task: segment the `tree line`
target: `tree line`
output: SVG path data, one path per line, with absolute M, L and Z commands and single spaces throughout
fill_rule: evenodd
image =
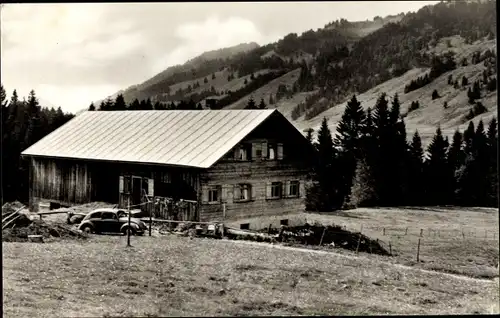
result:
M 34 90 L 30 92 L 28 98 L 20 98 L 16 90 L 13 91 L 9 100 L 6 92 L 2 84 L 0 91 L 2 114 L 2 202 L 17 200 L 25 202 L 28 200 L 28 166 L 28 162 L 20 157 L 21 152 L 33 144 L 71 119 L 75 115 L 68 113 L 64 113 L 59 106 L 57 109 L 52 108 L 42 107 L 39 103 Z
M 497 144 L 497 119 L 492 119 L 486 129 L 480 120 L 476 128 L 471 121 L 463 133 L 458 130 L 454 134 L 451 143 L 438 126 L 432 140 L 424 152 L 419 134 L 416 130 L 411 141 L 407 142 L 405 122 L 400 113 L 400 103 L 397 95 L 393 96 L 391 108 L 386 95 L 381 93 L 373 109 L 369 108 L 365 111 L 355 96 L 351 98 L 337 127 L 335 136 L 332 136 L 325 117 L 317 134 L 317 140 L 313 142 L 313 130 L 308 130 L 307 137 L 317 150 L 318 157 L 311 175 L 311 184 L 306 190 L 306 209 L 312 211 L 333 211 L 341 208 L 371 206 L 441 205 L 480 206 L 498 207 Z

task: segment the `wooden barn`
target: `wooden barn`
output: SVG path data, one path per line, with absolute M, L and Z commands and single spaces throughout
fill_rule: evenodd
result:
M 195 221 L 219 221 L 225 219 L 292 212 L 304 209 L 305 182 L 315 153 L 303 135 L 277 110 L 206 110 L 198 111 L 177 110 L 173 111 L 88 111 L 78 115 L 67 123 L 24 151 L 22 155 L 30 160 L 30 205 L 36 207 L 40 199 L 68 206 L 98 201 L 115 203 L 122 207 L 150 202 L 140 206 L 146 209 L 153 209 L 156 217 Z M 175 216 L 165 214 L 173 205 L 184 207 Z

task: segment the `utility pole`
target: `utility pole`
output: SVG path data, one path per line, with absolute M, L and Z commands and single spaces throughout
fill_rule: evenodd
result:
M 130 241 L 131 223 L 131 219 L 130 202 L 130 194 L 129 192 L 128 199 L 128 208 L 127 206 L 128 212 L 128 220 L 127 237 L 127 247 L 131 247 Z

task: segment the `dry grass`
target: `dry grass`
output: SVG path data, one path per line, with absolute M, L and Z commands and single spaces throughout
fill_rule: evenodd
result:
M 271 223 L 273 227 L 278 227 L 281 219 L 288 219 L 291 226 L 299 225 L 306 222 L 312 223 L 316 222 L 326 225 L 334 224 L 343 226 L 352 231 L 360 231 L 373 239 L 378 239 L 382 242 L 384 247 L 388 248 L 390 243 L 394 256 L 390 257 L 375 255 L 369 256 L 380 260 L 434 270 L 481 278 L 489 278 L 498 277 L 499 239 L 498 210 L 494 209 L 478 208 L 467 209 L 463 208 L 417 208 L 395 209 L 359 209 L 326 214 L 315 214 L 301 213 L 278 216 L 241 219 L 227 224 L 235 228 L 242 223 L 249 223 L 252 229 L 267 228 Z M 420 252 L 420 262 L 415 262 L 419 237 L 421 241 Z M 336 252 L 352 254 L 352 252 L 336 248 Z M 422 237 L 419 236 L 422 228 Z
M 47 244 L 3 243 L 4 317 L 50 317 L 171 316 L 309 315 L 428 314 L 490 313 L 498 302 L 498 282 L 460 279 L 436 273 L 427 273 L 367 259 L 348 259 L 333 255 L 320 255 L 307 252 L 281 250 L 260 246 L 247 246 L 233 242 L 204 239 L 193 239 L 173 236 L 133 237 L 133 248 L 126 248 L 126 238 L 118 236 L 93 236 L 88 242 L 58 242 Z

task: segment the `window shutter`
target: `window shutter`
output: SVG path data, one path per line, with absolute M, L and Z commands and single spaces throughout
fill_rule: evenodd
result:
M 298 181 L 299 185 L 299 195 L 297 196 L 302 197 L 303 197 L 303 196 L 305 193 L 305 182 Z
M 236 201 L 241 199 L 241 190 L 239 185 L 238 184 L 233 186 L 233 197 L 235 201 L 236 199 Z
M 290 181 L 286 181 L 285 184 L 285 192 L 283 194 L 284 197 L 286 197 L 290 196 L 290 187 L 291 183 Z
M 267 158 L 268 154 L 268 146 L 267 142 L 264 142 L 261 144 L 262 148 L 262 158 Z
M 154 196 L 154 179 L 149 179 L 148 182 L 148 195 L 150 196 Z
M 257 150 L 262 146 L 258 143 L 252 143 L 251 147 L 252 149 L 252 155 L 251 160 L 256 160 L 257 158 Z
M 124 180 L 123 176 L 120 176 L 119 179 L 119 193 L 123 193 L 124 187 Z
M 283 158 L 283 145 L 282 143 L 278 143 L 277 146 L 277 158 L 278 160 L 282 160 Z
M 221 199 L 222 202 L 226 202 L 227 201 L 228 191 L 229 190 L 227 185 L 223 185 L 222 188 L 221 195 L 220 193 Z
M 272 184 L 271 182 L 267 182 L 266 187 L 266 198 L 271 198 L 272 196 Z
M 209 199 L 209 198 L 208 195 L 209 197 L 208 188 L 206 186 L 202 186 L 202 201 L 203 203 L 207 203 Z
M 253 185 L 249 185 L 250 189 L 250 195 L 252 200 L 255 200 L 256 198 L 256 193 Z
M 238 146 L 234 148 L 234 158 L 235 160 L 239 160 L 240 154 L 240 147 Z
M 281 185 L 281 197 L 285 197 L 287 196 L 286 189 L 286 182 L 282 182 Z

